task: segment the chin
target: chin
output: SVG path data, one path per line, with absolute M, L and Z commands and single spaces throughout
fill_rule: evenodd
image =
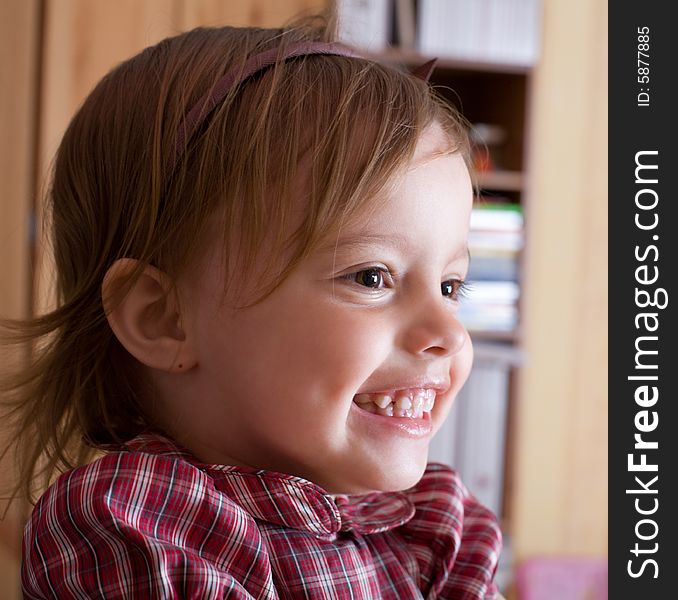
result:
M 368 469 L 369 474 L 357 481 L 354 477 L 351 483 L 343 486 L 343 491 L 334 493 L 352 494 L 356 495 L 374 492 L 393 492 L 402 491 L 411 488 L 419 482 L 426 468 L 427 459 L 416 461 L 408 461 L 408 465 L 373 467 Z

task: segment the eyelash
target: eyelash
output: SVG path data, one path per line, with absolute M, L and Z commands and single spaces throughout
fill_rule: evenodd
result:
M 469 292 L 470 286 L 467 282 L 463 280 L 451 279 L 452 280 L 447 280 L 440 285 L 451 283 L 453 287 L 453 291 L 451 295 L 445 297 L 449 297 L 454 300 L 457 301 L 467 297 Z
M 353 282 L 362 287 L 373 290 L 383 289 L 383 286 L 375 287 L 361 283 L 357 280 L 359 275 L 372 272 L 380 274 L 382 283 L 385 275 L 390 281 L 391 287 L 393 284 L 393 277 L 388 269 L 378 266 L 374 266 L 357 271 L 341 276 L 340 279 L 344 279 Z M 469 286 L 464 280 L 456 279 L 449 279 L 441 283 L 441 292 L 443 286 L 452 286 L 452 293 L 448 295 L 443 295 L 457 301 L 467 296 L 469 288 Z

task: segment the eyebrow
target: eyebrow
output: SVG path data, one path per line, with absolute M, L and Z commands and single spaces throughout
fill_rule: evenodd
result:
M 387 235 L 367 233 L 361 233 L 351 235 L 341 236 L 337 239 L 331 240 L 321 246 L 320 250 L 338 250 L 347 247 L 365 247 L 377 244 L 381 244 L 398 248 L 405 248 L 407 244 L 404 237 L 397 234 L 391 235 Z
M 347 247 L 360 249 L 369 247 L 375 244 L 381 244 L 401 250 L 407 250 L 408 244 L 405 238 L 397 234 L 389 235 L 385 235 L 373 233 L 362 233 L 352 235 L 342 236 L 338 239 L 321 245 L 319 249 L 325 252 L 331 251 L 337 253 Z M 451 261 L 457 260 L 464 257 L 471 259 L 471 256 L 468 244 L 459 248 L 459 250 L 451 257 Z

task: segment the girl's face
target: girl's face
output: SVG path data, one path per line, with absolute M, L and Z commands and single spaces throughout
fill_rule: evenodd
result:
M 473 349 L 467 332 L 457 319 L 458 289 L 468 270 L 467 240 L 473 189 L 461 155 L 432 156 L 445 143 L 440 131 L 432 127 L 420 141 L 414 159 L 375 210 L 328 239 L 326 245 L 304 260 L 270 296 L 253 307 L 233 311 L 223 300 L 224 286 L 217 239 L 204 265 L 184 281 L 184 322 L 191 327 L 198 364 L 161 392 L 178 396 L 182 409 L 171 432 L 203 462 L 250 466 L 292 474 L 311 480 L 332 493 L 359 493 L 405 489 L 417 483 L 426 466 L 429 442 L 449 412 L 454 399 L 469 374 Z M 256 271 L 241 273 L 244 278 L 258 277 Z

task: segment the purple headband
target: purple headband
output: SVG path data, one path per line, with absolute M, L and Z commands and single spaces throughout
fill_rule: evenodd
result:
M 233 68 L 220 78 L 211 90 L 196 102 L 186 116 L 179 130 L 175 148 L 175 156 L 173 167 L 178 162 L 184 150 L 185 145 L 208 116 L 224 99 L 228 93 L 233 87 L 259 71 L 278 62 L 282 62 L 290 58 L 308 55 L 332 55 L 359 58 L 365 58 L 357 52 L 339 43 L 308 42 L 292 43 L 281 52 L 279 48 L 274 48 L 257 54 L 251 57 L 241 66 Z M 410 71 L 412 75 L 427 82 L 438 59 L 433 59 Z

